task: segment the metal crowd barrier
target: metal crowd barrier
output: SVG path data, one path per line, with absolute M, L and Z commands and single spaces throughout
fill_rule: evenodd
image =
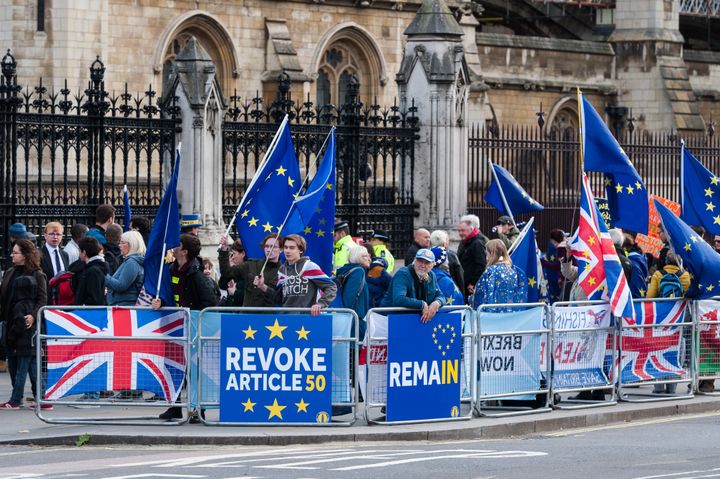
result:
M 720 385 L 715 382 L 720 379 L 720 297 L 714 297 L 706 300 L 693 301 L 690 306 L 693 319 L 696 325 L 695 334 L 695 342 L 696 346 L 694 355 L 696 376 L 694 383 L 695 394 L 710 395 L 720 395 L 720 391 L 716 388 Z
M 38 347 L 36 351 L 38 401 L 35 409 L 36 417 L 49 424 L 180 425 L 188 421 L 186 374 L 188 362 L 188 324 L 189 310 L 182 308 L 163 308 L 156 311 L 168 313 L 171 323 L 155 323 L 137 320 L 137 312 L 151 310 L 145 307 L 45 306 L 37 312 L 37 324 L 44 324 L 42 331 L 47 331 L 46 312 L 54 315 L 52 329 L 65 330 L 62 334 L 37 333 Z M 180 381 L 179 388 L 181 392 L 176 403 L 145 390 L 116 388 L 112 385 L 129 384 L 141 375 L 155 378 L 166 395 L 176 386 L 167 383 Z M 183 417 L 167 421 L 158 419 L 158 408 L 179 407 Z M 104 415 L 108 408 L 141 411 L 143 415 Z M 170 329 L 177 330 L 182 319 L 182 336 L 173 336 L 165 334 Z M 48 389 L 47 381 L 52 368 L 53 382 Z M 107 321 L 106 326 L 101 328 L 104 313 Z M 41 405 L 52 405 L 52 410 L 43 409 Z M 177 355 L 182 355 L 183 364 L 177 362 Z M 75 415 L 64 415 L 76 409 Z M 49 368 L 47 363 L 52 363 L 55 367 Z M 74 312 L 87 311 L 85 315 Z M 46 399 L 50 395 L 57 399 Z
M 548 374 L 550 334 L 550 328 L 547 320 L 549 306 L 544 303 L 519 303 L 514 304 L 493 304 L 481 305 L 477 310 L 478 335 L 477 354 L 479 366 L 479 383 L 475 406 L 476 413 L 481 416 L 493 417 L 550 412 L 550 391 Z M 483 327 L 483 316 L 489 319 L 489 314 L 506 310 L 519 313 L 537 308 L 539 327 L 524 329 L 513 329 L 513 320 L 508 318 L 507 328 L 503 326 L 496 328 Z M 522 354 L 525 347 L 532 349 L 536 347 L 535 340 L 537 340 L 537 354 L 528 353 L 527 358 Z M 497 354 L 490 354 L 491 350 Z
M 614 380 L 617 376 L 618 330 L 608 302 L 604 301 L 555 302 L 551 307 L 552 329 L 550 348 L 551 364 L 550 385 L 554 409 L 575 409 L 608 406 L 617 404 L 617 399 Z M 599 317 L 594 308 L 605 307 L 604 317 Z M 577 393 L 575 397 L 563 398 L 567 393 Z M 609 392 L 609 399 L 605 398 Z
M 388 369 L 388 347 L 387 326 L 380 325 L 381 333 L 378 333 L 378 322 L 376 315 L 386 318 L 390 314 L 394 313 L 405 314 L 419 314 L 418 310 L 403 308 L 384 307 L 370 309 L 366 315 L 367 323 L 367 329 L 365 341 L 366 370 L 359 374 L 366 377 L 365 387 L 363 392 L 365 404 L 365 418 L 368 424 L 379 424 L 392 425 L 467 420 L 471 419 L 475 405 L 476 354 L 473 340 L 476 336 L 474 313 L 469 306 L 451 306 L 441 308 L 438 313 L 443 312 L 462 311 L 462 341 L 460 381 L 460 401 L 462 410 L 458 411 L 455 417 L 436 419 L 426 419 L 395 421 L 386 420 Z M 422 397 L 417 399 L 422 402 Z
M 634 304 L 642 304 L 643 314 L 636 318 L 636 324 L 629 324 L 623 318 L 619 325 L 620 336 L 619 340 L 618 395 L 620 400 L 628 402 L 651 402 L 680 399 L 689 399 L 693 397 L 692 386 L 695 380 L 694 341 L 695 324 L 692 319 L 687 299 L 659 298 L 657 299 L 633 299 Z M 678 309 L 670 314 L 677 314 L 682 307 L 685 311 L 684 321 L 670 324 L 653 324 L 654 306 L 665 303 L 676 303 Z M 685 391 L 677 392 L 677 387 L 684 383 L 688 384 Z M 654 391 L 648 391 L 646 386 L 654 386 Z
M 339 313 L 351 315 L 354 334 L 348 335 L 337 335 L 334 328 L 332 337 L 333 348 L 344 343 L 349 344 L 349 352 L 353 361 L 349 361 L 347 371 L 332 370 L 331 388 L 334 393 L 350 391 L 348 400 L 332 402 L 333 411 L 325 422 L 294 422 L 290 423 L 274 422 L 222 422 L 219 417 L 220 399 L 220 348 L 221 334 L 218 315 L 252 313 L 274 315 L 309 313 L 311 308 L 213 307 L 204 309 L 200 313 L 197 339 L 198 359 L 197 389 L 198 393 L 197 407 L 202 411 L 201 420 L 205 425 L 219 426 L 351 426 L 357 420 L 358 402 L 358 390 L 357 385 L 358 355 L 356 351 L 358 342 L 359 322 L 358 316 L 353 310 L 344 308 L 334 308 L 322 309 L 320 316 L 312 319 L 319 321 L 327 320 L 331 317 L 328 313 Z M 345 420 L 332 420 L 335 414 L 339 417 L 351 414 L 350 418 Z

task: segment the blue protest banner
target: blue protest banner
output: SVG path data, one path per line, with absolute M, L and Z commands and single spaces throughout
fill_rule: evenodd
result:
M 541 370 L 541 342 L 543 333 L 521 334 L 522 331 L 533 331 L 543 329 L 544 310 L 541 306 L 521 311 L 496 313 L 480 311 L 480 355 L 479 359 L 480 379 L 480 394 L 484 396 L 536 390 L 540 388 Z M 505 333 L 517 330 L 518 334 L 487 334 L 492 332 Z M 513 399 L 527 399 L 524 397 L 516 397 Z
M 220 421 L 225 422 L 294 423 L 329 422 L 331 415 L 332 323 L 331 317 L 314 318 L 309 315 L 224 314 L 221 319 L 220 367 Z
M 420 323 L 420 314 L 392 314 L 388 316 L 388 354 L 387 399 L 386 413 L 388 421 L 434 419 L 458 417 L 460 412 L 460 376 L 462 341 L 462 314 L 456 313 L 439 313 L 428 323 Z

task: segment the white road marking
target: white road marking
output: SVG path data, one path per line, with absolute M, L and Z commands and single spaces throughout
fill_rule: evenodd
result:
M 571 429 L 564 431 L 555 432 L 543 434 L 544 436 L 553 437 L 559 437 L 570 436 L 585 433 L 605 430 L 620 429 L 665 423 L 684 420 L 711 417 L 716 416 L 720 416 L 720 412 L 705 413 L 692 415 L 681 415 L 670 417 L 640 421 L 634 421 L 625 423 L 583 428 Z M 679 475 L 677 474 L 671 475 L 647 476 L 652 478 L 659 477 L 671 477 Z
M 235 461 L 227 461 L 218 463 L 198 464 L 184 467 L 220 468 L 227 467 L 242 467 L 248 463 L 267 461 L 270 459 L 284 460 L 293 459 L 305 459 L 309 456 L 306 452 L 305 454 L 293 456 L 287 456 L 276 458 L 269 458 L 267 457 L 251 459 L 243 459 Z M 377 450 L 355 451 L 342 450 L 342 451 L 333 452 L 318 454 L 312 454 L 313 457 L 318 458 L 324 458 L 341 455 L 346 457 L 329 459 L 328 461 L 347 459 L 359 457 L 360 456 L 346 455 L 352 452 L 361 452 L 368 453 L 375 452 Z M 425 452 L 423 451 L 409 451 L 405 450 L 400 453 L 410 453 Z M 392 451 L 384 451 L 378 450 L 377 452 L 382 452 L 383 455 L 394 452 Z
M 154 477 L 177 478 L 203 478 L 208 476 L 202 475 L 195 475 L 173 474 L 164 474 L 146 473 L 144 474 L 140 474 L 120 476 L 105 477 L 102 479 L 126 479 L 145 478 Z
M 281 451 L 275 450 L 264 450 L 253 452 L 216 455 L 205 455 L 179 459 L 165 459 L 130 463 L 112 464 L 111 467 L 126 467 L 149 466 L 164 468 L 179 467 L 191 467 L 195 464 L 208 461 L 223 459 L 231 459 L 247 457 L 293 454 L 302 452 L 307 455 L 316 451 L 323 451 L 320 453 L 343 452 L 353 451 L 350 449 L 324 450 L 314 449 L 292 448 Z
M 508 458 L 545 456 L 548 453 L 529 451 L 493 451 L 479 452 L 472 454 L 451 454 L 438 456 L 422 457 L 368 464 L 331 469 L 337 471 L 343 471 L 381 467 L 394 466 L 404 464 L 442 459 L 466 459 L 481 458 L 485 459 L 490 458 Z

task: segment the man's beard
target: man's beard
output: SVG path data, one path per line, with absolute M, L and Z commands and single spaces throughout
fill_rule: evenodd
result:
M 416 270 L 416 274 L 421 282 L 425 282 L 429 280 L 429 273 L 424 272 Z

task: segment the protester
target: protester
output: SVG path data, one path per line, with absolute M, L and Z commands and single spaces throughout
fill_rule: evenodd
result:
M 107 304 L 105 294 L 105 278 L 109 271 L 102 254 L 102 248 L 99 242 L 93 237 L 89 236 L 82 237 L 78 244 L 80 252 L 80 264 L 74 267 L 74 275 L 72 279 L 72 287 L 74 294 L 76 304 L 90 306 L 102 306 Z
M 480 305 L 487 304 L 522 303 L 527 302 L 528 290 L 528 285 L 525 273 L 513 263 L 502 240 L 498 239 L 491 239 L 486 246 L 486 251 L 488 266 L 476 285 L 472 300 L 472 309 L 477 309 Z M 512 311 L 512 308 L 493 308 L 492 312 Z
M 371 262 L 366 275 L 366 280 L 368 284 L 369 298 L 371 308 L 380 307 L 383 298 L 388 290 L 392 277 L 387 271 L 388 266 L 387 262 L 384 258 L 376 257 Z
M 632 298 L 640 298 L 645 297 L 648 273 L 648 265 L 644 254 L 635 241 L 637 233 L 629 231 L 624 231 L 625 241 L 624 239 L 623 248 L 632 265 L 632 274 L 629 283 Z
M 64 230 L 63 225 L 58 222 L 50 222 L 45 225 L 44 234 L 45 243 L 40 251 L 42 255 L 41 264 L 42 270 L 48 281 L 59 273 L 67 270 L 70 263 L 68 255 L 64 252 L 60 246 Z
M 449 249 L 450 241 L 448 232 L 444 230 L 434 230 L 430 236 L 431 247 L 435 247 L 439 246 L 445 249 L 447 256 L 448 267 L 451 278 L 462 293 L 465 287 L 464 272 L 457 253 Z
M 492 230 L 495 231 L 498 237 L 504 244 L 508 250 L 510 249 L 515 240 L 519 237 L 520 233 L 513 220 L 513 219 L 508 216 L 504 215 L 497 218 L 496 227 Z
M 388 264 L 387 270 L 391 272 L 394 271 L 395 265 L 395 261 L 394 257 L 387 247 L 387 243 L 389 242 L 389 237 L 386 232 L 376 230 L 373 233 L 370 240 L 370 245 L 372 246 L 373 250 L 371 257 L 379 257 L 384 258 Z
M 546 280 L 549 300 L 551 304 L 561 299 L 562 291 L 564 282 L 564 278 L 560 273 L 560 261 L 558 257 L 558 246 L 565 240 L 566 234 L 562 229 L 554 229 L 550 231 L 550 240 L 546 251 L 541 260 L 544 276 Z
M 103 255 L 109 271 L 111 275 L 116 271 L 122 261 L 122 255 L 120 251 L 119 243 L 123 232 L 122 227 L 115 223 L 108 225 L 106 232 L 106 242 L 103 248 Z
M 476 284 L 486 267 L 486 260 L 485 245 L 489 241 L 487 237 L 482 234 L 479 229 L 479 218 L 475 215 L 466 215 L 461 217 L 457 229 L 461 241 L 458 247 L 457 253 L 464 272 L 464 284 L 461 288 L 465 297 L 473 293 Z
M 13 223 L 8 229 L 8 234 L 10 243 L 14 243 L 20 239 L 27 239 L 28 233 L 25 225 L 21 223 Z
M 130 225 L 130 229 L 139 232 L 143 238 L 144 243 L 147 245 L 149 236 L 151 229 L 151 224 L 150 220 L 146 217 L 142 216 L 136 216 L 131 218 Z
M 262 273 L 264 283 L 273 289 L 277 285 L 278 273 L 280 267 L 279 260 L 280 251 L 283 246 L 282 238 L 278 237 L 277 233 L 270 233 L 264 237 L 261 244 L 266 258 L 244 260 L 238 263 L 240 256 L 236 257 L 237 249 L 230 251 L 227 244 L 228 238 L 225 236 L 221 237 L 218 261 L 220 265 L 221 276 L 220 280 L 221 288 L 224 280 L 227 285 L 228 295 L 231 295 L 230 288 L 235 289 L 233 299 L 228 298 L 228 305 L 254 307 L 270 307 L 275 306 L 271 298 L 254 285 L 254 278 Z
M 431 272 L 435 261 L 435 257 L 431 249 L 423 248 L 417 251 L 414 261 L 410 264 L 398 270 L 393 277 L 387 293 L 382 302 L 382 307 L 401 307 L 420 310 L 421 314 L 420 321 L 424 323 L 429 322 L 435 315 L 440 308 L 446 304 L 442 292 L 438 286 L 435 276 Z
M 443 246 L 437 246 L 431 249 L 435 257 L 434 266 L 432 272 L 435 276 L 439 287 L 443 294 L 446 304 L 460 306 L 465 304 L 464 296 L 451 277 L 449 271 L 448 252 Z
M 430 248 L 430 232 L 426 229 L 420 228 L 415 231 L 414 236 L 414 241 L 405 254 L 404 259 L 406 267 L 413 262 L 417 252 L 420 249 L 426 248 Z
M 343 285 L 338 294 L 342 296 L 344 307 L 355 311 L 360 319 L 359 336 L 362 341 L 366 328 L 365 317 L 370 307 L 370 300 L 369 289 L 366 277 L 366 272 L 371 263 L 371 257 L 365 247 L 357 246 L 350 250 L 349 258 L 349 262 L 339 269 L 336 273 L 336 281 Z
M 122 234 L 119 243 L 119 250 L 122 258 L 122 262 L 113 275 L 107 274 L 105 278 L 105 286 L 107 290 L 107 304 L 113 306 L 134 306 L 144 282 L 144 271 L 143 266 L 146 247 L 141 235 L 136 231 L 129 231 Z
M 214 264 L 209 258 L 202 259 L 203 273 L 211 282 L 217 303 L 222 306 L 242 306 L 242 297 L 240 297 L 240 304 L 233 304 L 231 297 L 236 293 L 234 280 L 232 283 L 233 289 L 232 294 L 230 291 L 230 284 L 228 284 L 226 290 L 228 294 L 224 299 L 226 301 L 222 301 L 223 299 L 221 290 L 218 284 L 219 277 Z
M 199 238 L 190 234 L 180 234 L 180 245 L 172 249 L 174 260 L 170 267 L 170 277 L 174 299 L 174 304 L 164 306 L 188 308 L 192 310 L 200 310 L 217 305 L 212 283 L 202 272 L 202 261 L 199 257 L 201 246 Z M 169 420 L 182 418 L 182 409 L 178 407 L 171 407 L 159 415 L 159 419 Z M 153 298 L 151 305 L 152 309 L 160 309 L 163 305 L 162 298 Z M 196 416 L 192 416 L 191 423 L 199 422 Z
M 623 250 L 624 239 L 624 235 L 621 229 L 617 228 L 613 228 L 608 231 L 622 267 L 624 275 L 629 285 L 630 283 L 633 272 L 633 267 L 632 263 Z
M 227 236 L 223 235 L 220 241 L 220 247 L 218 251 L 218 259 L 220 270 L 220 275 L 218 282 L 220 289 L 228 290 L 228 297 L 225 302 L 225 306 L 242 306 L 244 303 L 244 295 L 248 284 L 252 285 L 252 280 L 255 275 L 249 278 L 243 273 L 241 267 L 246 261 L 246 251 L 241 241 L 236 239 L 228 248 L 228 241 Z M 229 289 L 234 290 L 231 296 Z
M 85 224 L 77 223 L 72 226 L 70 230 L 71 238 L 64 247 L 63 250 L 67 253 L 68 257 L 68 266 L 73 263 L 79 260 L 79 253 L 78 242 L 85 234 L 88 230 L 88 228 Z
M 351 248 L 358 246 L 350 235 L 349 226 L 347 222 L 342 221 L 334 224 L 334 246 L 333 269 L 336 271 L 348 262 L 349 252 Z
M 269 300 L 284 307 L 310 308 L 311 315 L 319 316 L 321 308 L 327 308 L 337 294 L 337 288 L 333 280 L 323 273 L 320 267 L 309 258 L 303 255 L 306 250 L 306 241 L 301 235 L 291 234 L 283 239 L 283 250 L 286 260 L 279 268 L 277 285 L 273 288 L 268 286 L 260 275 L 256 276 L 253 281 L 254 285 L 267 295 Z
M 0 405 L 1 410 L 19 410 L 22 404 L 26 378 L 29 374 L 34 396 L 37 392 L 37 370 L 35 349 L 38 344 L 32 340 L 37 330 L 36 317 L 38 310 L 47 303 L 47 279 L 40 266 L 40 253 L 30 240 L 18 239 L 12 248 L 11 259 L 13 266 L 5 272 L 0 287 L 0 317 L 6 326 L 6 344 L 8 372 L 11 378 L 12 392 L 9 400 Z M 43 409 L 50 409 L 49 405 Z
M 199 214 L 185 214 L 181 216 L 180 225 L 181 229 L 181 233 L 186 234 L 190 234 L 194 236 L 197 236 L 201 227 L 202 227 L 202 222 Z
M 95 214 L 95 224 L 90 227 L 86 236 L 92 236 L 99 242 L 101 246 L 104 246 L 106 242 L 106 231 L 108 226 L 114 223 L 115 215 L 115 209 L 112 205 L 106 204 L 97 206 Z

